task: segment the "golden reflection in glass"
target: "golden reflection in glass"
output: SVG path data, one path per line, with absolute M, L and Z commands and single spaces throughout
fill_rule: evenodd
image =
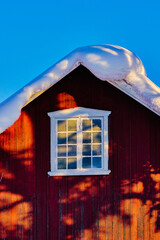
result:
M 77 130 L 77 120 L 68 120 L 68 131 L 76 132 Z
M 66 120 L 58 120 L 57 123 L 57 128 L 58 132 L 63 132 L 64 131 L 65 133 L 66 129 Z

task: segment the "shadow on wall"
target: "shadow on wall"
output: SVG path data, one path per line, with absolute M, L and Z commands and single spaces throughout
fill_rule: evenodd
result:
M 24 113 L 22 117 L 16 121 L 14 125 L 10 128 L 0 135 L 0 239 L 7 240 L 14 239 L 12 240 L 23 239 L 32 239 L 33 232 L 33 228 L 34 214 L 33 215 L 35 201 L 33 193 L 34 189 L 34 180 L 33 182 L 34 174 L 34 148 L 32 144 L 33 135 L 32 124 L 28 116 Z M 21 133 L 23 122 L 27 123 L 23 127 L 23 132 Z
M 41 163 L 38 165 L 40 176 L 38 176 L 39 181 L 45 183 L 46 192 L 42 189 L 37 193 L 35 181 L 35 173 L 38 174 L 35 170 L 35 147 L 32 141 L 34 139 L 33 124 L 27 114 L 24 112 L 18 121 L 8 130 L 1 134 L 0 145 L 0 239 L 6 240 L 29 239 L 37 239 L 35 231 L 39 231 L 39 235 L 44 232 L 47 240 L 51 239 L 55 240 L 82 239 L 80 240 L 97 239 L 101 240 L 108 239 L 129 239 L 136 240 L 143 239 L 147 240 L 154 239 L 160 239 L 160 172 L 159 163 L 151 159 L 145 162 L 138 158 L 135 163 L 131 163 L 127 156 L 122 160 L 118 159 L 116 163 L 112 162 L 110 164 L 111 174 L 107 176 L 48 177 L 46 173 L 48 169 L 44 169 Z M 111 143 L 114 148 L 119 147 L 121 151 L 125 151 L 122 146 L 117 146 L 116 142 Z M 47 199 L 44 203 L 41 198 Z M 112 158 L 112 151 L 109 156 Z M 63 104 L 62 108 L 67 106 Z M 17 140 L 16 136 L 20 136 Z
M 134 136 L 120 136 L 119 143 L 111 137 L 110 148 L 110 164 L 111 174 L 107 176 L 66 177 L 59 177 L 49 178 L 49 226 L 51 234 L 51 239 L 106 239 L 130 239 L 134 240 L 141 239 L 156 239 L 160 238 L 160 169 L 158 160 L 158 154 L 156 157 L 156 149 L 153 155 L 149 152 L 151 147 L 147 143 L 143 149 L 144 138 L 142 133 L 145 131 L 145 125 L 140 137 L 133 148 L 132 143 L 132 138 L 136 139 L 141 131 L 133 134 L 130 129 L 131 125 L 123 126 L 119 123 L 120 128 L 127 128 L 128 134 Z M 68 99 L 67 104 L 70 103 L 69 107 L 75 107 L 79 100 L 66 93 L 61 93 L 57 99 L 59 109 L 67 108 L 65 99 Z M 137 158 L 148 148 L 147 152 L 142 156 L 142 160 Z M 83 106 L 82 102 L 77 105 Z M 134 152 L 133 156 L 128 155 L 132 153 Z M 119 156 L 115 156 L 118 151 Z M 57 188 L 57 192 L 52 190 Z M 151 136 L 149 136 L 152 145 Z
M 54 233 L 58 226 L 59 232 L 59 238 L 62 239 L 119 239 L 158 239 L 160 235 L 160 226 L 159 222 L 160 218 L 160 173 L 159 169 L 155 169 L 147 162 L 143 167 L 144 174 L 131 179 L 117 179 L 117 184 L 114 183 L 113 175 L 107 176 L 68 177 L 66 178 L 55 177 L 50 179 L 50 188 L 57 185 L 59 189 L 58 193 L 54 193 L 50 192 L 51 199 L 50 200 L 50 227 Z M 58 210 L 57 217 L 54 217 L 54 213 Z M 58 224 L 54 223 L 57 218 Z

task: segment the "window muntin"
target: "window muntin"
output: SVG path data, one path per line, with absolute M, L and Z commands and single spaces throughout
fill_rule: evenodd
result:
M 56 131 L 57 135 L 56 140 L 56 148 L 57 150 L 56 155 L 57 165 L 57 169 L 78 169 L 77 163 L 78 157 L 78 149 L 79 147 L 80 169 L 91 168 L 102 168 L 102 157 L 103 153 L 102 144 L 103 120 L 102 118 L 82 118 L 80 117 L 76 119 L 75 118 L 65 119 L 56 119 Z M 78 144 L 77 137 L 79 137 L 79 146 Z
M 72 119 L 56 119 L 56 131 L 57 135 L 56 140 L 56 150 L 57 169 L 76 169 L 77 167 L 77 119 L 70 118 Z M 63 159 L 62 157 L 63 155 Z
M 55 175 L 88 175 L 109 174 L 110 170 L 108 170 L 108 115 L 111 113 L 108 111 L 104 111 L 92 109 L 82 108 L 74 108 L 72 109 L 67 109 L 54 112 L 48 114 L 51 119 L 51 171 L 47 173 L 52 176 Z
M 103 119 L 101 118 L 89 117 L 91 118 L 83 118 L 81 119 L 82 127 L 81 131 L 82 135 L 82 168 L 102 168 L 102 154 L 103 156 L 102 147 L 102 141 L 103 123 Z

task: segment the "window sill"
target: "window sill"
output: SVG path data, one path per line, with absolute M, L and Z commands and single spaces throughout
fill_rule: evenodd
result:
M 63 170 L 53 171 L 49 171 L 48 174 L 50 176 L 77 176 L 75 175 L 79 176 L 84 175 L 82 176 L 87 175 L 109 175 L 111 171 L 109 170 L 103 170 L 97 169 L 93 170 L 94 169 L 90 170 Z

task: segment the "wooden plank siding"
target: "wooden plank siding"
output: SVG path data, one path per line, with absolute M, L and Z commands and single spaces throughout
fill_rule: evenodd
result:
M 21 110 L 21 116 L 13 125 L 0 135 L 0 239 L 7 240 L 90 240 L 155 240 L 160 239 L 160 117 L 155 114 L 108 83 L 98 79 L 84 67 L 80 66 Z M 82 176 L 50 177 L 47 173 L 50 169 L 50 121 L 47 112 L 78 106 L 111 111 L 109 119 L 109 168 L 112 172 L 106 176 Z

